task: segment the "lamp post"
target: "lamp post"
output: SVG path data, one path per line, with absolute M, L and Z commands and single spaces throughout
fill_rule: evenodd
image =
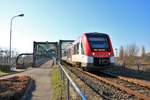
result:
M 14 15 L 11 19 L 10 26 L 10 41 L 9 54 L 9 58 L 10 56 L 9 61 L 10 66 L 11 64 L 11 45 L 12 33 L 12 22 L 14 18 L 19 17 L 23 17 L 24 15 L 25 14 L 20 14 L 15 16 Z

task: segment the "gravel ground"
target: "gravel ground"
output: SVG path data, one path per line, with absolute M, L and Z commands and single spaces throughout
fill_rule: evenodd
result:
M 80 89 L 85 95 L 88 99 L 89 100 L 103 100 L 103 99 L 99 94 L 94 91 L 92 90 L 94 89 L 92 89 L 79 78 L 74 74 L 73 73 L 69 71 L 69 74 L 73 80 Z M 75 91 L 73 94 L 73 100 L 77 100 L 81 99 L 78 95 L 77 97 L 77 93 Z
M 78 77 L 80 77 L 81 80 L 85 82 L 86 82 L 86 84 L 92 88 L 95 92 L 94 95 L 93 93 L 92 95 L 93 91 L 86 93 L 88 94 L 90 98 L 89 100 L 94 97 L 96 97 L 95 94 L 96 93 L 96 95 L 99 95 L 99 98 L 96 98 L 96 100 L 102 99 L 103 100 L 136 100 L 138 99 L 133 96 L 129 95 L 124 92 L 117 89 L 111 86 L 106 84 L 103 82 L 101 82 L 96 79 L 91 78 L 83 74 L 79 73 L 79 71 L 77 71 L 75 72 Z M 79 81 L 78 83 L 80 83 Z M 88 91 L 87 89 L 86 91 Z

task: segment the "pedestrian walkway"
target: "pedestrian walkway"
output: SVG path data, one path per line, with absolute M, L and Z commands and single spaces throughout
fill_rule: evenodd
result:
M 51 81 L 50 77 L 51 79 L 50 74 L 50 70 L 51 72 L 50 65 L 51 61 L 48 61 L 48 62 L 42 65 L 42 66 L 31 73 L 29 73 L 33 76 L 31 77 L 35 80 L 35 84 L 36 88 L 35 86 L 35 91 L 32 92 L 32 100 L 50 100 L 52 96 L 51 94 L 52 94 L 51 88 L 51 84 L 50 79 Z
M 51 85 L 51 80 L 50 82 L 51 78 L 50 73 L 52 71 L 51 66 L 52 61 L 49 61 L 39 67 L 38 68 L 34 68 L 30 70 L 20 73 L 14 75 L 4 76 L 5 77 L 0 77 L 0 79 L 7 78 L 18 75 L 20 76 L 22 75 L 26 75 L 30 76 L 35 80 L 35 84 L 34 85 L 30 90 L 28 94 L 25 99 L 26 100 L 51 100 L 52 96 Z

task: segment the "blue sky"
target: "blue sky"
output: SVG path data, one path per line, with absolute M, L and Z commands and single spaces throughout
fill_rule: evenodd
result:
M 139 46 L 144 45 L 147 51 L 150 51 L 150 0 L 1 0 L 0 3 L 0 47 L 9 48 L 9 37 L 10 19 L 14 16 L 23 13 L 26 15 L 21 18 L 18 17 L 13 20 L 12 47 L 22 52 L 32 52 L 33 48 L 33 41 L 57 41 L 60 39 L 75 39 L 80 36 L 84 32 L 104 32 L 109 34 L 112 40 L 114 48 L 118 48 L 122 45 L 124 46 L 135 43 Z

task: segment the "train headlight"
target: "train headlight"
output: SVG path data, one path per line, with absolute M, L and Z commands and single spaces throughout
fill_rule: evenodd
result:
M 93 51 L 92 55 L 95 56 L 95 53 Z

